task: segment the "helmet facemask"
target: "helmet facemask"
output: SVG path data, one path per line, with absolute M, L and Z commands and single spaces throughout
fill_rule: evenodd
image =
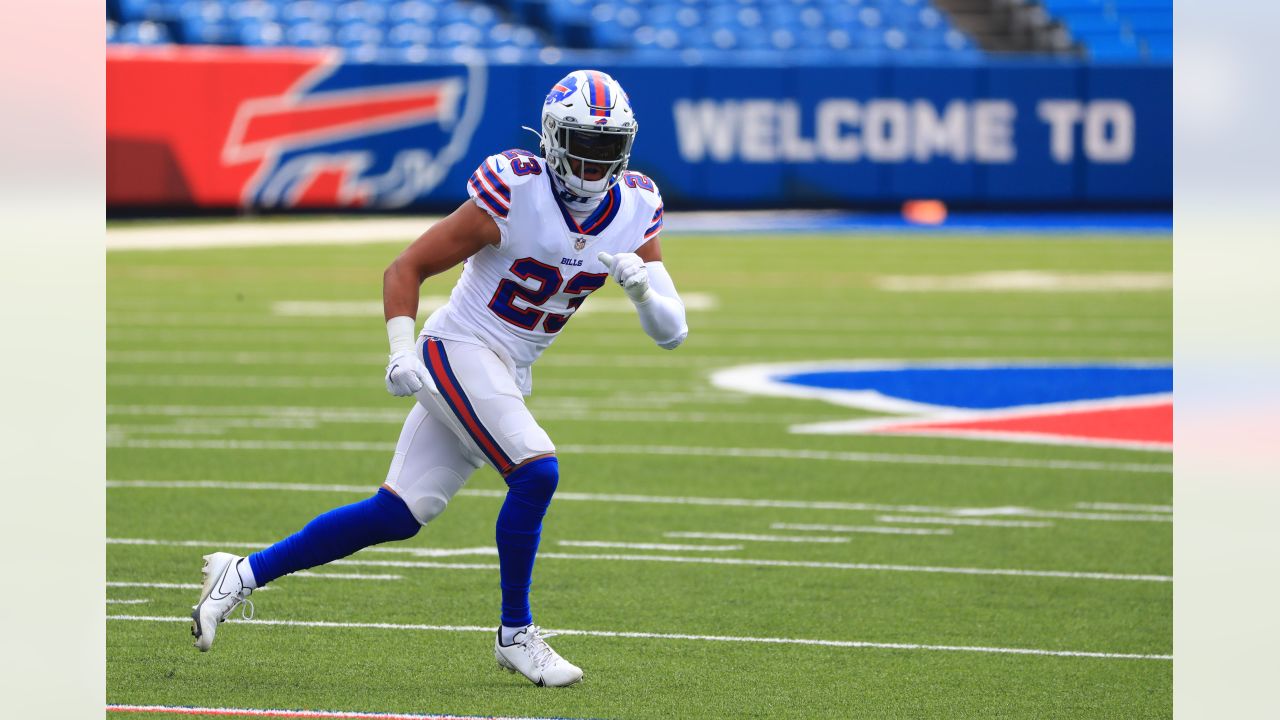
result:
M 637 125 L 633 121 L 629 127 L 615 127 L 575 124 L 547 116 L 544 128 L 544 153 L 548 162 L 569 191 L 580 196 L 594 196 L 607 192 L 627 168 Z

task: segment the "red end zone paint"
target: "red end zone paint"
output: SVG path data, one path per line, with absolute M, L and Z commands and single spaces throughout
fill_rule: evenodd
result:
M 938 430 L 1010 433 L 1028 433 L 1042 435 L 1056 435 L 1077 438 L 1172 444 L 1172 403 L 1144 407 L 1126 407 L 1076 412 L 1061 412 L 1017 417 L 961 421 L 905 424 L 885 429 L 884 432 L 908 432 L 922 430 Z
M 1029 440 L 1057 439 L 1063 441 L 1076 441 L 1082 444 L 1129 444 L 1155 446 L 1172 446 L 1172 401 L 1155 404 L 1079 410 L 1060 410 L 1051 412 L 964 419 L 917 422 L 902 422 L 883 425 L 873 430 L 878 433 L 946 435 L 1008 439 L 1023 435 Z
M 130 705 L 113 704 L 105 706 L 108 712 L 148 713 L 161 715 L 237 717 L 299 718 L 379 720 L 566 720 L 547 718 L 519 718 L 488 716 L 472 716 L 405 714 L 346 711 L 297 710 L 238 708 L 213 708 L 197 707 Z

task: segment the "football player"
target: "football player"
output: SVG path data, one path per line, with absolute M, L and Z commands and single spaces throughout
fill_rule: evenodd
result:
M 468 201 L 413 242 L 385 271 L 383 299 L 391 355 L 384 380 L 389 393 L 417 398 L 405 422 L 384 484 L 371 498 L 321 514 L 295 534 L 246 558 L 223 552 L 204 556 L 202 594 L 192 613 L 196 648 L 210 650 L 218 625 L 256 589 L 283 575 L 336 560 L 377 543 L 408 539 L 438 515 L 476 469 L 487 462 L 502 475 L 509 489 L 495 523 L 501 586 L 500 624 L 494 641 L 497 664 L 541 686 L 567 686 L 580 680 L 583 672 L 552 649 L 532 617 L 528 596 L 543 520 L 559 479 L 555 446 L 524 404 L 532 386 L 531 367 L 590 294 L 612 278 L 633 302 L 643 330 L 662 348 L 674 349 L 688 336 L 684 307 L 663 264 L 658 238 L 663 225 L 663 203 L 657 187 L 645 176 L 627 169 L 638 125 L 628 98 L 619 83 L 602 71 L 584 70 L 570 73 L 552 88 L 541 111 L 540 155 L 513 149 L 485 158 L 467 182 Z M 447 304 L 433 313 L 415 340 L 415 321 L 422 282 L 466 262 Z

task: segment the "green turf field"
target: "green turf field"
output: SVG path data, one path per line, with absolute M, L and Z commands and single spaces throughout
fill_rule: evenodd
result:
M 285 577 L 255 595 L 256 621 L 223 624 L 211 653 L 193 650 L 188 623 L 203 554 L 219 548 L 246 553 L 296 530 L 321 511 L 366 497 L 381 482 L 407 405 L 383 389 L 386 338 L 378 303 L 383 268 L 401 248 L 385 245 L 127 252 L 108 253 L 108 548 L 107 703 L 116 704 L 569 718 L 1144 718 L 1172 716 L 1172 524 L 1161 510 L 1081 512 L 1081 504 L 1168 506 L 1172 497 L 1169 453 L 949 439 L 791 434 L 790 425 L 871 415 L 819 401 L 764 397 L 717 389 L 708 380 L 714 370 L 745 363 L 860 358 L 1044 358 L 1169 360 L 1172 344 L 1170 291 L 1040 292 L 893 292 L 877 289 L 877 277 L 1033 270 L 1073 274 L 1171 272 L 1168 237 L 665 236 L 666 262 L 683 293 L 704 295 L 707 308 L 689 312 L 690 338 L 674 353 L 654 348 L 631 313 L 606 311 L 624 299 L 616 285 L 600 290 L 536 367 L 531 407 L 561 449 L 562 480 L 545 527 L 532 601 L 538 624 L 567 631 L 551 644 L 586 672 L 581 685 L 545 690 L 499 670 L 491 657 L 499 583 L 492 532 L 504 485 L 494 470 L 481 469 L 442 517 L 411 541 L 363 552 L 307 576 Z M 917 507 L 1027 507 L 1049 512 L 1020 526 L 915 524 L 878 519 L 915 513 Z M 799 530 L 800 524 L 914 528 L 929 534 Z M 423 296 L 447 295 L 453 275 L 427 281 Z M 773 534 L 815 542 L 760 540 Z

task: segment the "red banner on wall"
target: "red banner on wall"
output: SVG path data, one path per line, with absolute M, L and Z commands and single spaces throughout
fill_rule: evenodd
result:
M 236 206 L 245 203 L 244 195 L 254 174 L 262 170 L 266 153 L 239 152 L 235 132 L 243 132 L 246 114 L 255 99 L 280 98 L 305 85 L 308 75 L 338 61 L 338 54 L 328 51 L 182 47 L 152 48 L 108 47 L 107 56 L 106 152 L 107 156 L 106 187 L 108 205 Z M 287 125 L 307 120 L 280 116 L 274 122 Z

